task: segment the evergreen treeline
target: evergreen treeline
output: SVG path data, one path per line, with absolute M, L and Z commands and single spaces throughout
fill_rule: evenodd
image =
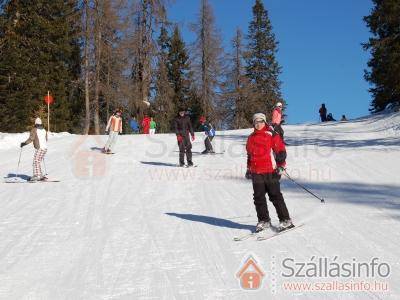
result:
M 144 115 L 155 116 L 160 132 L 170 132 L 172 121 L 180 107 L 185 106 L 190 110 L 193 121 L 197 121 L 200 115 L 204 115 L 219 127 L 230 128 L 242 128 L 251 126 L 251 116 L 256 111 L 263 111 L 269 115 L 274 104 L 282 100 L 279 77 L 281 70 L 276 59 L 277 43 L 268 14 L 261 0 L 255 0 L 252 10 L 254 15 L 245 34 L 238 30 L 232 41 L 232 50 L 228 53 L 223 49 L 221 37 L 215 23 L 212 7 L 208 0 L 201 0 L 197 19 L 190 26 L 196 37 L 194 44 L 186 44 L 181 35 L 181 28 L 167 18 L 167 0 L 37 0 L 33 1 L 17 0 L 0 0 L 0 131 L 13 132 L 25 131 L 32 123 L 32 118 L 39 115 L 45 118 L 47 112 L 43 99 L 49 89 L 56 102 L 52 105 L 51 130 L 100 134 L 113 110 L 120 107 L 124 109 L 125 120 L 133 117 L 140 121 Z
M 383 110 L 389 104 L 400 105 L 400 0 L 373 0 L 374 7 L 370 15 L 365 17 L 364 20 L 373 35 L 365 45 L 364 43 L 364 48 L 371 51 L 372 57 L 368 64 L 369 70 L 365 70 L 365 79 L 370 82 L 373 86 L 370 90 L 373 97 L 370 111 L 377 112 Z

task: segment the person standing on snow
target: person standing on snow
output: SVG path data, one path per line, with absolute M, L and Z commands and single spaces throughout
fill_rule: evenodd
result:
M 47 151 L 47 142 L 48 138 L 47 136 L 47 132 L 43 127 L 41 119 L 39 117 L 35 119 L 35 123 L 34 128 L 30 131 L 30 135 L 28 139 L 20 144 L 21 148 L 30 143 L 33 142 L 34 147 L 35 151 L 33 159 L 33 175 L 30 179 L 30 181 L 38 181 L 47 179 L 42 173 L 41 168 L 41 163 L 44 158 Z
M 212 143 L 211 143 L 215 135 L 215 131 L 210 122 L 206 123 L 206 118 L 203 116 L 201 116 L 199 120 L 206 137 L 204 141 L 205 146 L 205 150 L 201 153 L 204 154 L 211 153 L 215 153 L 212 146 Z
M 140 131 L 138 122 L 136 121 L 135 117 L 132 116 L 129 122 L 129 124 L 131 128 L 134 133 L 138 133 Z
M 283 141 L 284 132 L 281 126 L 282 120 L 282 104 L 283 103 L 279 102 L 275 105 L 275 107 L 272 113 L 272 123 L 271 121 L 272 127 L 275 131 L 277 133 L 281 136 L 281 137 Z
M 261 113 L 256 113 L 253 117 L 254 132 L 248 138 L 246 148 L 248 157 L 247 164 L 248 173 L 246 173 L 246 179 L 249 173 L 252 180 L 254 201 L 258 219 L 256 227 L 256 233 L 271 227 L 271 223 L 265 195 L 268 194 L 270 200 L 273 204 L 276 210 L 280 222 L 279 226 L 279 230 L 284 230 L 294 227 L 289 215 L 289 213 L 280 189 L 280 181 L 281 175 L 285 170 L 286 151 L 284 143 L 279 135 L 268 130 L 266 123 L 266 116 Z M 271 148 L 274 154 L 277 168 L 273 168 L 271 156 Z
M 149 134 L 150 130 L 150 118 L 146 115 L 145 115 L 143 120 L 142 121 L 141 125 L 143 130 L 143 134 Z
M 149 130 L 150 135 L 154 135 L 156 131 L 156 123 L 153 118 L 151 118 L 150 123 L 150 132 Z
M 194 141 L 195 137 L 193 129 L 189 115 L 185 115 L 186 109 L 180 107 L 178 116 L 174 119 L 174 127 L 176 135 L 179 148 L 179 164 L 181 167 L 185 166 L 184 161 L 185 152 L 186 154 L 187 164 L 189 167 L 193 166 L 191 149 L 192 147 L 191 140 Z M 189 133 L 192 136 L 190 141 Z
M 336 119 L 334 119 L 332 113 L 329 113 L 327 117 L 326 121 L 336 121 Z
M 112 151 L 116 143 L 118 135 L 122 133 L 122 119 L 121 114 L 122 116 L 122 111 L 123 110 L 119 109 L 115 111 L 115 112 L 110 118 L 107 125 L 105 132 L 109 134 L 109 136 L 107 142 L 103 149 L 104 154 L 105 153 L 112 153 Z
M 327 120 L 327 110 L 324 103 L 321 105 L 321 109 L 320 107 L 319 111 L 321 122 L 326 122 Z

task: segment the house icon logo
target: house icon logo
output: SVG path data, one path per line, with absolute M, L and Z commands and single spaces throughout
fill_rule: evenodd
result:
M 249 290 L 255 290 L 259 289 L 262 285 L 263 278 L 265 275 L 265 273 L 257 262 L 253 255 L 248 255 L 250 256 L 246 259 L 237 273 L 236 276 L 239 280 L 240 285 L 242 289 Z
M 71 163 L 71 167 L 73 175 L 81 179 L 96 179 L 101 178 L 106 175 L 107 166 L 107 162 L 105 158 L 105 154 L 101 153 L 101 146 L 103 143 L 100 137 L 96 136 L 85 135 L 83 136 L 79 136 L 73 144 L 69 153 L 69 159 Z

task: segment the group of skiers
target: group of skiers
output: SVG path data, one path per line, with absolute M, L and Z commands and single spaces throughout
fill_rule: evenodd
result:
M 335 120 L 332 114 L 333 113 L 327 113 L 327 109 L 324 103 L 320 106 L 319 113 L 321 122 L 337 121 Z M 342 117 L 340 121 L 347 121 L 347 119 L 345 115 L 342 115 Z
M 247 139 L 246 147 L 247 153 L 247 171 L 245 177 L 252 180 L 254 205 L 256 209 L 258 221 L 256 228 L 256 233 L 272 227 L 266 199 L 266 193 L 275 207 L 279 220 L 279 230 L 285 230 L 294 227 L 280 189 L 280 179 L 285 170 L 286 151 L 283 139 L 284 132 L 281 126 L 282 122 L 282 103 L 278 102 L 273 109 L 271 126 L 270 126 L 264 113 L 256 113 L 253 117 L 253 126 L 254 130 Z M 195 136 L 192 124 L 186 108 L 181 107 L 174 121 L 174 128 L 179 149 L 179 166 L 193 167 L 193 162 L 191 149 Z M 35 151 L 33 162 L 33 175 L 30 180 L 35 181 L 45 180 L 41 168 L 41 163 L 47 151 L 47 133 L 43 126 L 40 118 L 36 118 L 34 127 L 31 131 L 28 139 L 21 144 L 21 148 L 33 141 Z M 108 121 L 106 128 L 108 139 L 103 149 L 104 153 L 111 153 L 116 142 L 118 135 L 122 133 L 122 110 L 118 108 Z M 214 153 L 212 142 L 216 131 L 203 115 L 199 120 L 206 137 L 204 141 L 205 147 L 203 154 Z M 151 129 L 156 130 L 151 125 L 152 119 L 148 117 L 143 122 L 144 132 L 150 133 Z M 271 152 L 273 153 L 276 164 L 275 168 L 272 163 Z M 185 165 L 185 154 L 187 163 Z
M 155 134 L 157 125 L 153 117 L 148 117 L 150 116 L 145 115 L 141 123 L 142 133 L 144 134 L 148 134 L 152 135 Z M 134 133 L 138 133 L 140 132 L 140 128 L 139 124 L 136 119 L 136 118 L 132 116 L 129 122 L 129 124 L 131 128 Z

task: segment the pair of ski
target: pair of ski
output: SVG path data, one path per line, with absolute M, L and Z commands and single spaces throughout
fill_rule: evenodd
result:
M 178 167 L 185 168 L 194 168 L 198 166 L 199 165 L 190 165 L 190 166 L 186 164 L 184 165 L 180 166 L 182 165 L 177 165 Z
M 23 179 L 20 177 L 12 177 L 10 178 L 6 178 L 5 183 L 35 183 L 56 182 L 60 182 L 60 180 L 43 179 L 43 180 L 32 181 L 28 179 Z
M 281 230 L 274 226 L 270 226 L 272 230 L 266 229 L 262 231 L 258 232 L 252 232 L 241 236 L 235 237 L 234 236 L 233 240 L 238 242 L 240 241 L 244 241 L 251 238 L 255 237 L 257 241 L 263 241 L 272 239 L 287 232 L 292 231 L 301 227 L 305 225 L 303 223 L 298 225 Z

